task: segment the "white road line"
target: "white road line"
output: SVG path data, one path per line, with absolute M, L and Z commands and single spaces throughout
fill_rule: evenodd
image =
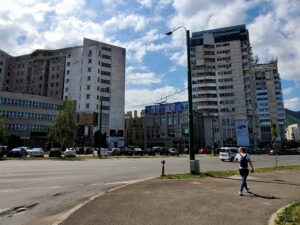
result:
M 11 208 L 8 208 L 4 209 L 0 209 L 0 214 L 5 212 L 9 210 Z
M 44 187 L 44 186 L 42 187 L 38 187 L 24 188 L 10 189 L 6 189 L 0 190 L 0 193 L 17 192 L 29 190 L 44 189 L 60 189 L 66 187 L 64 186 L 50 186 Z

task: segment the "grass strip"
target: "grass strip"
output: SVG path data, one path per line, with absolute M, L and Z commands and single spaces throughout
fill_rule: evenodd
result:
M 187 173 L 181 174 L 171 174 L 159 177 L 162 179 L 196 179 L 206 177 L 226 177 L 235 175 L 239 174 L 239 171 L 237 170 L 225 170 L 221 171 L 213 171 L 201 172 L 199 175 Z M 275 171 L 292 170 L 298 170 L 300 169 L 300 165 L 292 165 L 288 166 L 269 167 L 261 168 L 257 168 L 255 169 L 255 173 L 262 173 Z
M 284 209 L 278 216 L 277 220 L 275 220 L 276 225 L 299 225 L 300 223 L 300 201 L 297 202 Z

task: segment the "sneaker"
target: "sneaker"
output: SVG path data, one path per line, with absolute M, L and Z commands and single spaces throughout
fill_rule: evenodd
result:
M 246 191 L 247 193 L 251 193 L 249 186 L 247 189 L 246 187 Z
M 240 190 L 239 192 L 239 195 L 242 196 L 243 196 L 243 194 Z

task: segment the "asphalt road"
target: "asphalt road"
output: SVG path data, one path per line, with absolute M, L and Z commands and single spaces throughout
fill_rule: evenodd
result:
M 171 173 L 184 173 L 189 171 L 189 160 L 187 156 L 184 157 L 156 158 L 144 158 L 89 160 L 74 161 L 56 160 L 6 160 L 0 161 L 0 225 L 23 225 L 52 224 L 60 218 L 63 213 L 93 196 L 100 194 L 117 187 L 133 182 L 159 176 L 161 172 L 161 160 L 166 159 L 166 174 Z M 235 163 L 225 162 L 221 162 L 219 159 L 201 155 L 200 158 L 200 167 L 202 171 L 212 170 L 235 169 L 239 166 Z M 274 166 L 275 162 L 275 156 L 260 155 L 262 156 L 253 156 L 254 166 L 261 167 Z M 300 164 L 300 155 L 295 156 L 278 156 L 278 165 L 293 165 Z

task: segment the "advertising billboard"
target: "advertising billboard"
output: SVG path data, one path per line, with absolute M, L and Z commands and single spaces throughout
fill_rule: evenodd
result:
M 244 119 L 238 119 L 240 120 L 235 120 L 236 136 L 237 142 L 237 146 L 249 146 L 249 135 L 248 124 L 248 120 Z

